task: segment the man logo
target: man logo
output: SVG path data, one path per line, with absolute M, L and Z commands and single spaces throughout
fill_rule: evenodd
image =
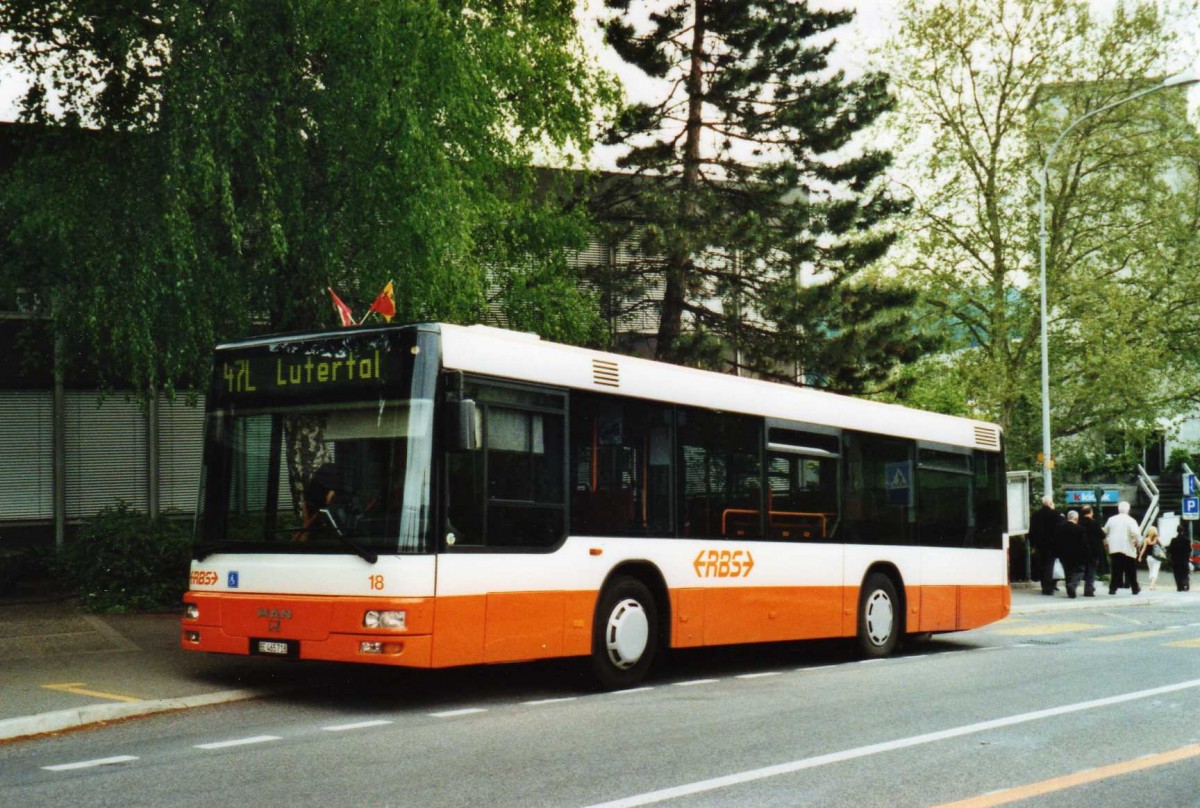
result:
M 239 587 L 239 573 L 236 571 L 229 571 L 227 578 L 227 586 L 231 589 L 235 589 Z

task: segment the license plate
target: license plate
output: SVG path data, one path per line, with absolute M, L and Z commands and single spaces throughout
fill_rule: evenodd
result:
M 294 640 L 272 640 L 255 638 L 251 640 L 250 649 L 251 654 L 256 655 L 299 657 L 299 643 Z

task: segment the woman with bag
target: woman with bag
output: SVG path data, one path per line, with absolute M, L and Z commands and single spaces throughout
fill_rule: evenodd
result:
M 1158 531 L 1156 527 L 1150 525 L 1138 556 L 1138 561 L 1144 557 L 1147 563 L 1149 575 L 1149 582 L 1148 587 L 1152 592 L 1155 588 L 1156 581 L 1162 562 L 1165 558 L 1165 553 L 1158 537 Z

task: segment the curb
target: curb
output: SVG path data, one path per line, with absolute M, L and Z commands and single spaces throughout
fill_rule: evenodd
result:
M 1057 595 L 1051 599 L 1040 596 L 1037 600 L 1021 597 L 1019 604 L 1015 598 L 1010 609 L 1010 614 L 1027 614 L 1060 611 L 1088 610 L 1103 608 L 1141 608 L 1166 605 L 1193 605 L 1200 599 L 1200 591 L 1180 593 L 1164 590 L 1149 593 L 1144 586 L 1143 591 L 1137 597 L 1123 591 L 1114 597 L 1098 590 L 1095 598 L 1087 598 L 1080 595 L 1073 599 Z
M 127 718 L 258 698 L 268 695 L 274 691 L 255 689 L 239 689 L 185 697 L 142 701 L 130 703 L 93 705 L 23 717 L 0 720 L 0 742 L 72 729 Z

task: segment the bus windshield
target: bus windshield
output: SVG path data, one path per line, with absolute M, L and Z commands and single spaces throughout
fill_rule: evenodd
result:
M 333 341 L 304 343 L 303 350 L 281 351 L 279 344 L 225 362 L 219 354 L 206 431 L 203 509 L 197 525 L 195 554 L 201 558 L 213 552 L 355 553 L 373 562 L 378 554 L 417 553 L 429 550 L 433 417 L 432 380 L 423 381 L 426 362 L 413 360 L 421 352 L 411 345 L 401 352 L 390 341 L 377 350 L 349 337 Z M 376 366 L 363 365 L 360 378 L 290 390 L 289 368 L 333 362 L 329 357 L 354 354 L 369 356 Z M 282 390 L 272 383 L 282 379 Z

